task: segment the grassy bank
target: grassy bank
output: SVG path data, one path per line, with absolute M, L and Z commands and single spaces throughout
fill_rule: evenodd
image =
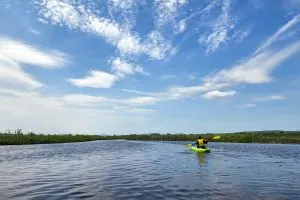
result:
M 52 135 L 36 134 L 31 132 L 29 133 L 24 133 L 20 130 L 18 130 L 13 133 L 8 132 L 2 133 L 0 133 L 0 145 L 15 145 L 36 144 L 40 144 L 61 143 L 82 142 L 98 140 L 102 139 L 102 137 L 97 135 L 72 135 L 70 134 Z
M 195 141 L 198 136 L 200 135 L 204 138 L 208 139 L 211 142 L 226 142 L 249 143 L 269 143 L 296 144 L 300 144 L 300 131 L 260 131 L 256 132 L 240 132 L 236 133 L 206 134 L 160 134 L 156 133 L 148 134 L 135 134 L 120 136 L 107 136 L 107 139 L 121 139 L 121 138 L 129 140 L 142 140 L 165 141 Z M 222 137 L 217 140 L 211 140 L 212 136 L 216 135 L 220 135 Z
M 213 142 L 210 138 L 215 135 L 220 135 L 221 138 L 214 141 L 220 142 L 227 142 L 250 143 L 271 143 L 300 144 L 300 131 L 270 131 L 248 132 L 231 133 L 213 134 L 158 134 L 160 133 L 145 134 L 115 135 L 111 136 L 89 135 L 73 135 L 69 134 L 55 135 L 49 135 L 30 133 L 24 133 L 20 130 L 18 130 L 13 133 L 10 132 L 0 133 L 0 145 L 11 145 L 34 144 L 63 143 L 76 142 L 81 142 L 99 140 L 123 139 L 130 140 L 140 140 L 163 141 L 195 141 L 198 136 L 201 135 L 205 138 Z

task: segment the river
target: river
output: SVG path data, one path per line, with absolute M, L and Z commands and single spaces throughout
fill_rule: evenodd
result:
M 225 199 L 300 199 L 300 145 L 266 144 L 208 143 L 211 153 L 197 154 L 186 149 L 183 142 L 152 142 L 117 140 L 114 141 L 99 141 L 79 143 L 30 145 L 14 146 L 0 146 L 0 199 L 28 200 L 33 199 L 39 200 L 50 199 L 102 199 L 106 200 L 123 199 L 139 199 L 143 200 L 152 199 L 210 199 L 214 200 Z

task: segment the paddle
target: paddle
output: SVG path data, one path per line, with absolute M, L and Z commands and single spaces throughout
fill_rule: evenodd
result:
M 220 136 L 215 136 L 211 138 L 214 140 L 219 139 L 220 139 Z
M 189 148 L 193 146 L 192 144 L 185 144 L 185 147 L 188 148 Z

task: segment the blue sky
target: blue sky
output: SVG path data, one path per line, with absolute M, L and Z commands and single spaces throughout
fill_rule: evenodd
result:
M 141 0 L 31 0 L 25 1 L 1 0 L 0 7 L 0 130 L 21 128 L 25 130 L 47 133 L 96 133 L 115 134 L 161 132 L 166 133 L 220 132 L 273 129 L 299 130 L 300 112 L 300 67 L 300 0 L 283 1 L 257 0 L 240 1 L 234 0 L 158 0 L 151 1 Z

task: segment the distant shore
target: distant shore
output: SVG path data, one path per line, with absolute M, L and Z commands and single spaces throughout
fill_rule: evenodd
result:
M 0 145 L 15 145 L 38 144 L 63 143 L 80 142 L 102 140 L 111 140 L 118 139 L 152 141 L 195 141 L 199 135 L 209 140 L 209 142 L 224 142 L 247 143 L 264 143 L 287 144 L 300 144 L 300 131 L 268 131 L 246 132 L 229 133 L 225 133 L 187 134 L 161 134 L 157 133 L 145 134 L 115 135 L 109 136 L 94 135 L 70 134 L 57 134 L 53 135 L 37 134 L 31 132 L 27 133 L 23 133 L 20 129 L 12 133 L 8 132 L 0 133 Z M 222 136 L 217 140 L 212 140 L 211 138 L 216 135 Z

